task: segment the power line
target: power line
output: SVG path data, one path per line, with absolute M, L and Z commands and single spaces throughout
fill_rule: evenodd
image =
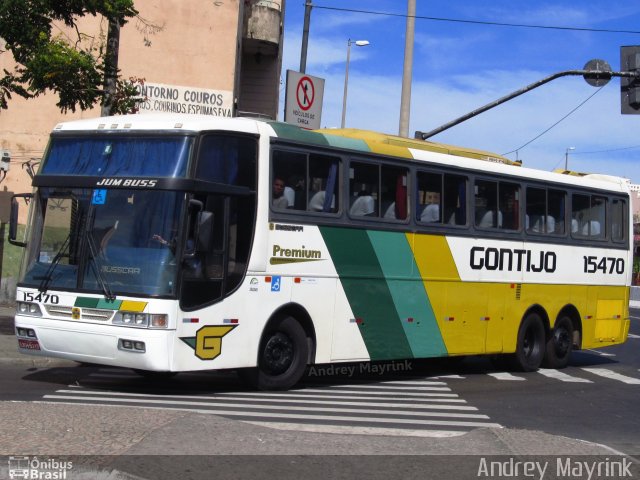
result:
M 580 152 L 576 152 L 572 153 L 573 156 L 578 155 L 592 154 L 607 153 L 615 152 L 619 151 L 635 149 L 640 148 L 640 145 L 633 145 L 635 146 L 622 147 L 602 150 L 592 151 Z
M 472 20 L 467 20 L 450 18 L 423 16 L 415 15 L 414 19 L 455 23 L 475 24 L 479 25 L 523 28 L 540 29 L 602 33 L 613 33 L 640 34 L 640 31 L 626 30 L 602 29 L 577 27 L 557 26 L 526 24 L 520 24 Z M 319 6 L 314 4 L 312 8 L 319 9 L 330 10 L 344 12 L 395 17 L 407 18 L 406 14 L 373 11 L 333 7 Z
M 564 116 L 545 130 L 521 146 L 501 155 L 505 156 L 518 151 L 527 146 L 548 132 L 560 123 L 567 118 L 602 90 L 604 86 L 599 88 L 592 94 L 583 101 Z

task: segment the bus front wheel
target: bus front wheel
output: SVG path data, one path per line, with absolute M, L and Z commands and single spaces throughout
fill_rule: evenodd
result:
M 545 353 L 546 334 L 543 322 L 539 314 L 535 313 L 529 313 L 523 320 L 520 326 L 518 334 L 516 350 L 514 355 L 515 365 L 518 370 L 528 372 L 537 370 L 540 366 L 544 357 Z
M 239 370 L 240 377 L 252 386 L 261 390 L 284 390 L 290 388 L 298 382 L 304 373 L 307 363 L 309 349 L 305 331 L 296 319 L 292 317 L 285 317 L 270 324 L 264 332 L 258 353 L 258 364 L 257 368 Z
M 557 369 L 566 367 L 569 361 L 573 348 L 573 325 L 571 319 L 566 316 L 562 316 L 557 320 L 550 337 L 547 341 L 545 355 L 543 363 L 544 367 Z

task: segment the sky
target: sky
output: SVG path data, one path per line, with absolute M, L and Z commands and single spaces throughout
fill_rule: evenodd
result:
M 640 45 L 640 2 L 613 0 L 552 1 L 494 0 L 416 0 L 416 12 L 409 137 L 417 130 L 429 131 L 493 101 L 558 72 L 582 69 L 589 60 L 600 59 L 609 63 L 613 71 L 620 71 L 620 46 Z M 434 136 L 428 140 L 490 151 L 523 162 L 524 166 L 544 170 L 563 169 L 567 158 L 569 170 L 623 176 L 640 185 L 640 115 L 621 115 L 620 78 L 614 78 L 602 88 L 591 87 L 580 75 L 559 78 Z M 306 74 L 325 79 L 321 126 L 325 128 L 340 127 L 348 40 L 368 40 L 371 44 L 362 48 L 351 45 L 346 118 L 346 126 L 398 135 L 408 0 L 313 0 L 309 33 Z M 299 71 L 305 0 L 286 0 L 284 46 L 279 119 L 283 119 L 286 70 Z M 479 22 L 564 28 L 535 28 L 468 23 Z

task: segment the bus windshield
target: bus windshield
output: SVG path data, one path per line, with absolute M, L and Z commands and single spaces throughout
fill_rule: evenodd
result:
M 39 189 L 34 211 L 36 216 L 28 253 L 21 280 L 23 285 L 46 290 L 50 288 L 79 289 L 112 297 L 117 294 L 175 295 L 179 244 L 177 226 L 184 203 L 184 193 L 166 191 L 87 189 L 57 189 L 44 187 Z
M 85 136 L 52 138 L 47 154 L 39 173 L 53 175 L 122 176 L 122 175 L 141 176 L 185 177 L 190 150 L 193 140 L 187 136 L 165 137 L 151 137 L 106 135 L 102 137 L 89 137 Z

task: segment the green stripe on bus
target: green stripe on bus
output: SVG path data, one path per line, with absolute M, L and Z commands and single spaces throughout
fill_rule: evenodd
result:
M 77 297 L 75 302 L 74 305 L 75 307 L 90 308 L 96 308 L 98 304 L 99 300 L 98 298 L 84 297 Z
M 329 144 L 325 135 L 302 129 L 296 126 L 285 123 L 277 122 L 268 122 L 269 124 L 274 130 L 279 138 L 289 139 L 313 145 L 328 146 Z
M 361 139 L 355 139 L 341 136 L 333 135 L 324 135 L 330 146 L 341 148 L 361 151 L 370 152 L 371 150 L 365 141 Z
M 354 316 L 362 320 L 359 327 L 371 360 L 378 360 L 412 358 L 412 353 L 395 307 L 394 301 L 366 230 L 326 227 L 319 227 L 328 248 Z
M 400 319 L 414 357 L 423 357 L 444 356 L 448 354 L 431 305 L 406 235 L 392 232 L 369 231 L 368 234 L 387 282 L 398 315 Z

